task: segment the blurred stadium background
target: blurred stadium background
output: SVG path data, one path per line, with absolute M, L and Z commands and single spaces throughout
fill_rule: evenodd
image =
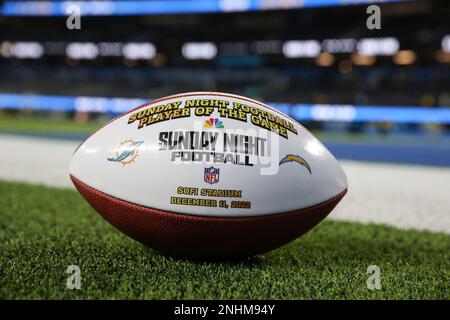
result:
M 126 1 L 0 1 L 0 237 L 0 298 L 84 297 L 211 298 L 362 298 L 449 298 L 448 249 L 450 245 L 450 203 L 449 198 L 450 160 L 450 1 L 288 0 L 130 0 Z M 168 263 L 122 237 L 99 219 L 75 192 L 43 187 L 72 188 L 67 173 L 72 152 L 83 139 L 112 117 L 151 99 L 187 91 L 220 91 L 242 95 L 263 101 L 296 119 L 316 134 L 342 163 L 349 180 L 349 194 L 331 215 L 331 219 L 362 222 L 367 225 L 329 221 L 290 246 L 269 258 L 273 263 L 254 265 L 208 265 L 203 269 L 187 262 Z M 59 274 L 75 260 L 83 264 L 89 289 L 74 296 L 64 288 L 65 274 Z M 386 290 L 373 294 L 365 288 L 366 266 L 376 261 L 385 270 Z M 368 4 L 377 4 L 381 9 L 381 29 L 369 30 L 366 26 Z M 81 9 L 81 30 L 66 28 L 67 12 L 74 4 Z M 118 263 L 112 273 L 117 279 L 106 283 L 100 274 L 110 274 L 110 253 Z M 421 231 L 393 229 L 384 225 Z

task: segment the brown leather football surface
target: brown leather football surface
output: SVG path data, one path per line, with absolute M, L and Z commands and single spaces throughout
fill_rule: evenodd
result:
M 78 190 L 96 211 L 115 227 L 132 238 L 161 252 L 170 255 L 195 258 L 218 258 L 250 256 L 266 252 L 290 242 L 308 231 L 326 217 L 346 193 L 347 189 L 329 200 L 314 206 L 294 211 L 269 215 L 250 217 L 238 217 L 234 218 L 197 216 L 168 212 L 141 206 L 118 199 L 91 188 L 72 175 L 71 179 Z

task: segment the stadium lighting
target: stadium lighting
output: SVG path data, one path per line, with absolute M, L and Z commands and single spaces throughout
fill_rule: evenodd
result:
M 442 47 L 442 50 L 447 53 L 450 53 L 450 35 L 445 35 L 447 36 L 444 36 L 441 43 Z
M 36 42 L 16 42 L 13 46 L 12 52 L 14 57 L 21 58 L 37 59 L 43 56 L 44 51 L 43 47 L 40 43 Z
M 354 120 L 356 115 L 356 111 L 354 106 L 350 105 L 313 105 L 311 109 L 311 118 L 316 121 L 343 121 L 350 122 Z
M 321 53 L 321 47 L 319 42 L 315 40 L 293 40 L 291 41 L 286 41 L 283 45 L 282 50 L 284 55 L 288 58 L 300 58 L 305 57 L 309 58 L 316 57 Z
M 144 60 L 151 59 L 155 56 L 156 52 L 156 47 L 151 43 L 128 43 L 123 46 L 122 51 L 123 55 L 126 59 L 135 60 L 140 60 L 140 59 Z
M 275 40 L 262 40 L 258 41 L 253 41 L 250 45 L 250 46 L 252 53 L 259 54 L 277 54 L 281 53 L 281 41 Z
M 96 44 L 92 43 L 71 43 L 67 45 L 66 50 L 66 54 L 69 58 L 74 59 L 84 59 L 91 60 L 96 58 L 99 54 L 99 50 Z
M 403 50 L 398 52 L 393 56 L 393 60 L 395 64 L 402 65 L 407 65 L 411 64 L 415 62 L 417 58 L 417 54 L 414 51 L 410 50 Z
M 114 14 L 115 10 L 117 10 L 114 1 L 100 1 L 96 0 L 86 1 L 81 1 L 64 1 L 60 3 L 60 10 L 67 15 L 69 15 L 71 6 L 75 5 L 79 7 L 82 14 L 85 15 L 90 15 L 99 16 L 110 15 Z
M 161 53 L 156 53 L 154 57 L 149 61 L 150 65 L 157 67 L 164 67 L 167 63 L 167 59 L 166 55 L 165 55 Z
M 442 50 L 438 50 L 435 55 L 436 60 L 440 63 L 450 63 L 450 52 L 445 52 Z
M 352 70 L 353 68 L 352 63 L 351 61 L 346 59 L 339 62 L 338 66 L 339 70 L 342 74 L 349 74 Z
M 41 43 L 35 42 L 14 42 L 14 43 L 6 41 L 1 43 L 0 49 L 0 53 L 4 58 L 14 57 L 22 59 L 38 59 L 42 57 L 44 53 L 44 49 Z
M 214 43 L 210 42 L 189 42 L 182 45 L 182 54 L 184 58 L 191 60 L 206 60 L 213 59 L 217 54 L 217 47 Z
M 325 39 L 322 43 L 322 51 L 332 53 L 341 53 L 354 52 L 356 48 L 357 44 L 357 40 L 355 39 Z
M 351 56 L 351 62 L 352 60 L 353 64 L 363 66 L 369 66 L 374 64 L 376 60 L 376 57 L 371 55 L 366 55 L 358 53 L 353 53 Z
M 399 51 L 400 43 L 399 45 L 399 40 L 393 37 L 388 37 L 386 38 L 369 38 L 361 39 L 358 43 L 357 48 L 359 53 L 366 55 L 392 55 Z
M 3 57 L 7 58 L 11 57 L 11 53 L 13 44 L 12 43 L 8 41 L 5 41 L 1 43 L 0 48 L 0 55 Z
M 99 54 L 102 56 L 111 56 L 109 57 L 116 56 L 121 56 L 122 54 L 122 46 L 123 44 L 119 42 L 100 42 L 99 44 L 98 42 Z
M 316 64 L 323 67 L 327 67 L 332 65 L 334 63 L 335 59 L 333 55 L 327 52 L 323 52 L 325 53 L 321 53 L 315 60 Z
M 220 0 L 219 3 L 220 10 L 224 12 L 241 12 L 248 11 L 251 7 L 251 1 L 249 0 Z

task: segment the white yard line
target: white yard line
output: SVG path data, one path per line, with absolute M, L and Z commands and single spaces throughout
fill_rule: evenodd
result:
M 341 161 L 349 181 L 349 193 L 332 213 L 330 217 L 334 219 L 367 223 L 379 223 L 399 227 L 450 233 L 450 168 L 432 167 L 347 161 Z M 0 149 L 3 154 L 0 161 L 0 179 L 14 181 L 30 182 L 52 186 L 74 188 L 68 176 L 68 167 L 72 154 L 79 142 L 24 137 L 18 136 L 0 135 Z
M 28 182 L 59 187 L 73 187 L 68 175 L 68 168 L 72 154 L 80 142 L 55 140 L 7 135 L 0 135 L 0 149 L 3 155 L 0 160 L 0 179 L 6 180 Z
M 331 215 L 335 219 L 361 222 L 366 223 L 381 223 L 403 228 L 409 228 L 439 232 L 450 233 L 450 167 L 431 167 L 425 166 L 345 161 L 341 161 L 349 181 L 349 192 Z

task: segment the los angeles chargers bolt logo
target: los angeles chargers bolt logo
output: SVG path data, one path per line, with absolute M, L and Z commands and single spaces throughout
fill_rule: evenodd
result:
M 135 161 L 139 155 L 139 149 L 141 145 L 142 145 L 144 141 L 133 141 L 132 139 L 128 139 L 121 142 L 117 147 L 114 152 L 114 157 L 109 157 L 106 159 L 110 161 L 122 163 L 123 166 L 129 165 L 135 162 Z
M 307 161 L 298 155 L 288 154 L 281 160 L 279 164 L 280 166 L 285 163 L 290 162 L 294 162 L 299 164 L 303 166 L 308 170 L 310 174 L 312 174 L 311 169 Z

